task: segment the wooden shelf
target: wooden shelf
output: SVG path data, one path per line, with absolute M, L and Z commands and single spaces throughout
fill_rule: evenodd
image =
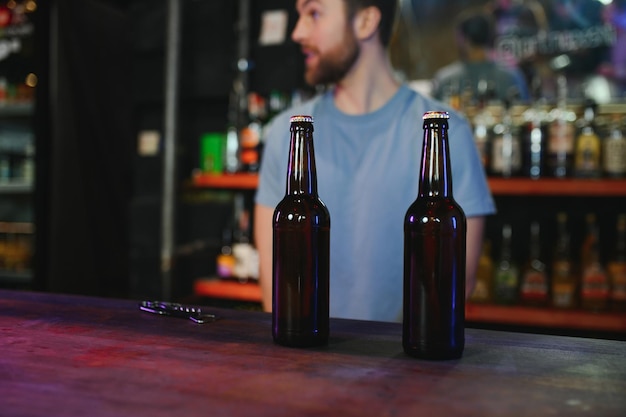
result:
M 529 307 L 468 304 L 466 310 L 466 319 L 470 322 L 546 328 L 626 333 L 626 313 L 596 313 L 580 310 L 561 310 L 549 308 L 533 308 Z M 562 179 L 546 178 L 535 180 L 524 178 L 488 178 L 489 185 L 494 195 L 511 196 L 570 196 L 615 197 L 626 196 L 626 179 Z M 241 283 L 216 279 L 198 279 L 193 286 L 196 295 L 208 297 L 251 302 L 261 302 L 261 292 L 257 282 Z M 239 173 L 235 174 L 215 175 L 200 174 L 193 177 L 192 186 L 198 188 L 208 188 L 246 190 L 254 190 L 258 185 L 258 178 L 256 174 Z
M 546 178 L 535 180 L 524 178 L 489 178 L 488 180 L 491 191 L 495 195 L 528 196 L 593 196 L 597 197 L 608 196 L 626 196 L 626 180 L 620 179 L 576 179 L 570 178 L 564 179 Z
M 487 178 L 493 195 L 532 196 L 626 196 L 626 179 L 576 179 L 570 178 L 564 179 L 544 178 L 536 180 L 525 178 Z M 211 188 L 253 190 L 258 187 L 258 175 L 251 173 L 237 173 L 233 174 L 196 174 L 192 179 L 192 186 L 199 188 Z
M 30 101 L 18 102 L 0 102 L 0 117 L 21 116 L 31 116 L 34 111 L 34 102 Z
M 34 189 L 33 184 L 29 182 L 14 181 L 10 182 L 0 182 L 0 194 L 25 194 L 32 193 Z
M 0 269 L 0 283 L 25 284 L 27 284 L 31 282 L 33 278 L 33 272 L 29 270 L 18 271 L 12 270 Z
M 199 174 L 195 174 L 192 179 L 192 186 L 200 188 L 215 188 L 228 189 L 253 190 L 257 188 L 258 184 L 258 175 L 254 173 L 215 174 L 207 174 L 201 173 Z
M 626 332 L 626 313 L 613 313 L 607 312 L 597 313 L 581 310 L 562 310 L 550 308 L 541 308 L 514 306 L 487 305 L 468 303 L 466 307 L 466 320 L 470 322 L 546 328 L 622 333 Z M 222 299 L 261 303 L 261 291 L 257 282 L 240 283 L 235 281 L 216 279 L 197 279 L 194 284 L 194 295 Z
M 546 328 L 582 330 L 606 332 L 617 332 L 622 333 L 626 332 L 626 313 L 611 313 L 607 312 L 597 313 L 581 310 L 562 310 L 550 308 L 540 308 L 517 306 L 486 305 L 469 303 L 466 306 L 466 320 L 469 322 L 511 325 Z
M 197 279 L 194 283 L 194 294 L 198 296 L 221 299 L 261 303 L 261 289 L 257 282 L 251 281 L 242 283 L 232 280 L 224 280 L 216 278 Z

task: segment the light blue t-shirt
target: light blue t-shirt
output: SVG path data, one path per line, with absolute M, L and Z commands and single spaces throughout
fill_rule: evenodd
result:
M 449 142 L 453 181 L 453 195 L 468 217 L 495 213 L 495 208 L 473 139 L 469 124 L 463 118 L 440 103 L 419 94 L 403 85 L 382 108 L 364 115 L 347 115 L 336 109 L 331 91 L 276 116 L 267 128 L 256 202 L 274 208 L 284 196 L 290 139 L 289 118 L 293 115 L 311 115 L 314 119 L 314 143 L 319 195 L 329 210 L 331 220 L 330 317 L 385 321 L 400 321 L 402 312 L 403 270 L 403 224 L 406 211 L 417 195 L 423 131 L 423 113 L 432 110 L 450 111 L 449 128 Z

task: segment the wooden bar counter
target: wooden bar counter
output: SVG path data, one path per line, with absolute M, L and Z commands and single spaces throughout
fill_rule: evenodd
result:
M 331 323 L 331 340 L 327 348 L 299 349 L 281 347 L 272 343 L 269 314 L 238 310 L 212 309 L 220 318 L 213 323 L 197 324 L 189 320 L 160 316 L 140 311 L 136 301 L 0 290 L 0 416 L 129 416 L 133 417 L 184 416 L 506 416 L 510 415 L 547 416 L 626 416 L 626 342 L 467 329 L 465 354 L 461 360 L 432 362 L 407 357 L 402 351 L 400 324 L 333 319 Z

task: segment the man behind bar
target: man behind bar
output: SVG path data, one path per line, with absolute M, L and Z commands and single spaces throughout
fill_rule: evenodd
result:
M 296 0 L 296 7 L 299 17 L 291 37 L 300 45 L 305 56 L 305 80 L 312 86 L 327 85 L 326 92 L 275 117 L 267 129 L 259 186 L 256 197 L 254 234 L 260 257 L 260 277 L 264 310 L 272 311 L 272 217 L 275 206 L 284 197 L 290 136 L 289 117 L 296 114 L 312 115 L 314 119 L 314 137 L 319 195 L 328 207 L 331 217 L 330 314 L 334 317 L 386 321 L 400 321 L 402 312 L 403 252 L 403 221 L 407 209 L 417 196 L 422 139 L 422 114 L 430 110 L 446 110 L 450 112 L 450 146 L 455 200 L 462 206 L 467 218 L 467 296 L 471 293 L 481 246 L 485 215 L 494 213 L 495 209 L 469 126 L 461 116 L 437 101 L 424 97 L 396 80 L 387 51 L 394 24 L 397 0 Z

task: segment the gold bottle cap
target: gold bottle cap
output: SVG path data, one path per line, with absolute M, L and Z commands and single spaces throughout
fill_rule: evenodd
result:
M 313 123 L 313 118 L 312 116 L 304 115 L 295 115 L 290 117 L 290 123 L 308 122 Z
M 445 111 L 427 111 L 423 116 L 423 120 L 432 119 L 449 119 L 449 113 Z

